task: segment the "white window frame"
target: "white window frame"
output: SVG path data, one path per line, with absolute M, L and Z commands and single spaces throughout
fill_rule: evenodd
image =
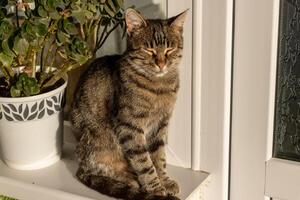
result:
M 232 47 L 233 25 L 233 16 L 234 0 L 193 0 L 193 6 L 194 21 L 193 30 L 193 101 L 193 122 L 192 149 L 192 168 L 195 170 L 202 170 L 207 171 L 211 174 L 208 186 L 205 190 L 202 198 L 208 200 L 228 200 L 229 170 L 229 157 L 231 101 L 231 85 L 232 63 Z
M 276 84 L 277 59 L 280 0 L 267 1 L 255 0 L 248 1 L 236 0 L 235 38 L 234 55 L 233 98 L 232 125 L 231 170 L 230 200 L 260 200 L 273 198 L 290 200 L 299 199 L 300 195 L 299 189 L 300 181 L 300 164 L 296 162 L 274 158 L 272 157 L 274 125 L 274 111 Z
M 261 200 L 265 199 L 265 163 L 271 152 L 267 152 L 269 143 L 270 121 L 270 110 L 275 109 L 270 104 L 270 90 L 271 66 L 274 65 L 272 50 L 274 45 L 272 35 L 274 20 L 274 8 L 276 0 L 272 1 L 250 0 L 252 1 L 235 0 L 235 16 L 233 82 L 231 139 L 230 200 Z
M 273 22 L 272 41 L 272 45 L 270 79 L 269 114 L 267 144 L 267 160 L 265 168 L 266 173 L 265 180 L 265 194 L 266 196 L 278 199 L 288 199 L 286 200 L 299 199 L 300 197 L 300 192 L 299 188 L 300 182 L 300 163 L 298 162 L 275 158 L 272 157 L 274 132 L 274 125 L 275 109 L 274 109 L 276 94 L 275 95 L 276 87 L 276 77 L 278 54 L 279 19 L 280 9 L 280 0 L 274 1 L 273 14 Z

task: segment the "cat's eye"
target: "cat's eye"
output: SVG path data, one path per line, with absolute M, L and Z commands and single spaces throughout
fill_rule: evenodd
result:
M 169 55 L 175 51 L 176 49 L 177 48 L 173 48 L 169 47 L 171 48 L 166 48 L 164 52 L 165 55 Z
M 155 49 L 151 48 L 145 48 L 147 49 L 143 49 L 147 54 L 152 55 L 156 55 L 157 53 Z

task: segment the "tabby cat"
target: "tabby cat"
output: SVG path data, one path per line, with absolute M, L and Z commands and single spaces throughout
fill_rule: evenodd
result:
M 128 9 L 125 13 L 125 19 L 127 27 L 127 51 L 122 55 L 106 56 L 95 60 L 81 78 L 71 111 L 71 122 L 78 131 L 77 137 L 79 141 L 76 151 L 80 164 L 76 175 L 84 184 L 104 194 L 123 199 L 178 199 L 175 195 L 180 191 L 177 183 L 169 178 L 166 173 L 166 162 L 164 145 L 166 141 L 168 123 L 172 113 L 179 85 L 178 64 L 182 57 L 183 41 L 182 33 L 184 20 L 187 13 L 186 11 L 175 17 L 166 20 L 156 19 L 145 20 L 135 9 Z

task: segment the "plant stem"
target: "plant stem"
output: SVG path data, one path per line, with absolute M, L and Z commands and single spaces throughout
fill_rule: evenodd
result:
M 45 46 L 43 46 L 41 51 L 40 58 L 40 72 L 42 72 L 44 67 L 43 64 L 44 66 L 44 61 L 43 63 L 44 59 L 43 61 L 44 56 L 44 52 Z
M 32 77 L 35 78 L 36 76 L 36 51 L 33 51 L 32 54 Z
M 99 40 L 99 45 L 97 45 L 95 49 L 96 51 L 102 47 L 106 40 L 113 31 L 117 28 L 120 23 L 121 22 L 117 22 L 114 26 L 109 32 L 108 31 L 106 35 L 101 42 L 101 40 Z
M 44 59 L 44 54 L 45 46 L 48 41 L 50 36 L 51 36 L 50 31 L 45 35 L 43 42 L 42 40 L 42 42 L 40 46 L 42 46 L 41 56 L 40 57 L 40 70 L 42 73 L 44 66 L 44 62 L 42 61 L 44 61 L 43 57 Z M 52 28 L 52 24 L 53 20 L 50 20 L 48 28 L 48 30 L 51 30 Z M 47 60 L 46 61 L 47 63 Z
M 14 77 L 14 72 L 11 67 L 5 66 L 3 66 L 6 71 L 10 77 Z
M 19 20 L 18 7 L 18 2 L 17 0 L 15 7 L 16 10 L 15 10 L 17 25 L 17 27 L 20 28 Z
M 42 70 L 41 68 L 41 72 L 39 81 L 39 85 L 40 87 L 48 76 L 47 75 L 51 73 L 51 68 L 55 59 L 55 58 L 52 59 L 52 63 L 49 65 L 47 62 L 49 58 L 50 53 L 52 53 L 53 48 L 55 45 L 55 40 L 50 46 L 47 53 L 45 58 L 44 61 L 45 61 Z M 47 71 L 50 66 L 50 70 L 48 73 Z M 53 54 L 56 55 L 56 53 Z
M 92 37 L 89 42 L 91 43 L 89 45 L 90 47 L 92 53 L 96 47 L 97 42 L 97 38 L 99 30 L 100 23 L 98 23 L 102 20 L 100 19 L 101 20 L 97 19 L 99 20 L 94 20 L 94 22 L 92 28 Z
M 97 32 L 98 27 L 96 25 L 93 30 L 93 37 L 91 45 L 91 50 L 92 48 L 91 52 L 94 52 L 92 51 L 96 48 L 97 36 L 98 30 Z
M 48 65 L 47 64 L 48 60 L 50 55 L 51 54 L 53 49 L 55 45 L 55 39 L 51 44 L 46 55 L 44 64 Z M 44 71 L 42 72 L 46 72 L 47 68 L 48 67 L 44 67 Z
M 88 31 L 90 32 L 94 21 L 95 20 L 91 19 L 89 24 L 88 27 Z
M 85 35 L 82 24 L 80 24 L 80 34 L 83 40 L 85 40 Z
M 60 79 L 70 70 L 77 67 L 77 66 L 81 66 L 80 65 L 76 63 L 77 64 L 72 65 L 68 64 L 69 65 L 65 64 L 62 65 L 62 69 L 56 72 L 53 77 L 42 86 L 42 89 L 44 89 L 53 85 Z
M 107 32 L 108 24 L 106 24 L 103 30 L 99 39 L 99 41 L 97 36 L 96 44 L 93 54 L 97 54 L 96 53 L 99 48 L 98 47 L 105 34 L 106 30 Z M 100 30 L 101 24 L 100 26 L 101 21 L 100 20 L 99 25 L 97 32 L 98 32 L 97 35 L 98 36 Z
M 71 70 L 76 69 L 78 67 L 83 66 L 78 63 L 72 64 L 68 63 L 64 63 L 60 68 L 52 77 L 52 78 L 45 83 L 42 87 L 42 90 L 53 85 L 59 80 L 68 72 Z M 89 63 L 91 61 L 89 60 L 93 58 L 94 57 L 89 57 L 87 62 L 85 63 Z
M 2 65 L 0 65 L 0 68 L 2 73 L 8 81 L 10 78 L 10 77 L 6 70 L 5 71 L 5 67 Z
M 95 43 L 93 48 L 95 49 L 98 42 L 98 38 L 99 34 L 102 21 L 103 18 L 101 17 L 96 24 L 95 31 L 96 29 L 95 37 L 95 41 L 94 39 Z

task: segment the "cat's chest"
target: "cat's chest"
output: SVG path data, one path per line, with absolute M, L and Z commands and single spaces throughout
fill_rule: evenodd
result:
M 163 111 L 168 112 L 172 111 L 173 108 L 176 100 L 176 95 L 175 93 L 171 93 L 169 94 L 161 95 L 157 95 L 154 97 L 153 98 L 152 105 L 153 111 Z
M 176 101 L 177 95 L 178 94 L 171 89 L 170 89 L 166 92 L 156 92 L 160 90 L 158 90 L 154 92 L 152 91 L 146 90 L 143 88 L 131 88 L 130 90 L 126 90 L 124 94 L 125 98 L 129 104 L 130 104 L 136 107 L 141 107 L 141 109 L 148 109 L 148 111 L 152 113 L 163 112 L 170 112 L 173 108 Z

